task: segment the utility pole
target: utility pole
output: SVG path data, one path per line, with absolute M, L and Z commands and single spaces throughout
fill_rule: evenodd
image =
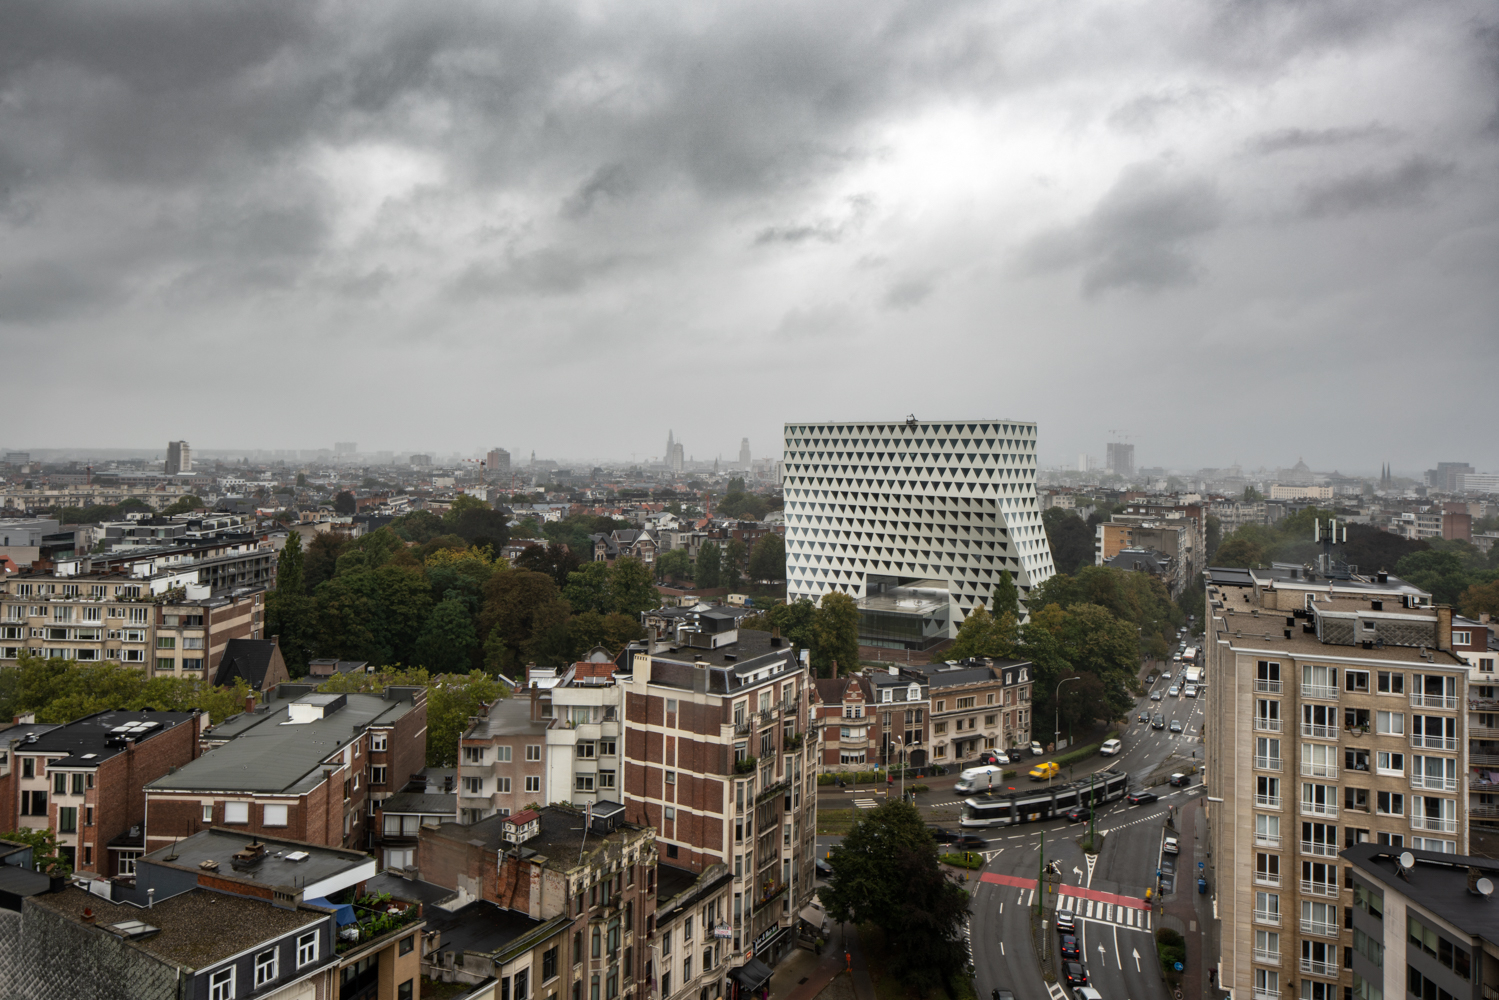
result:
M 1058 683 L 1054 700 L 1054 736 L 1053 745 L 1054 751 L 1060 734 L 1059 721 L 1059 706 L 1060 690 L 1061 686 L 1067 682 L 1080 679 L 1080 675 L 1076 675 L 1072 677 L 1064 678 Z
M 1046 893 L 1044 843 L 1045 831 L 1044 827 L 1039 829 L 1040 845 L 1038 867 L 1038 881 L 1037 916 L 1044 918 L 1044 906 Z M 1042 962 L 1048 961 L 1050 935 L 1046 931 L 1048 930 L 1043 926 L 1042 941 L 1043 945 Z
M 1096 843 L 1096 814 L 1094 788 L 1095 774 L 1090 774 L 1089 827 L 1089 844 L 1093 848 L 1093 853 L 1098 854 L 1098 847 Z

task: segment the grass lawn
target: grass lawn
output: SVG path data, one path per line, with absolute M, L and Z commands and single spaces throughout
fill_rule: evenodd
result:
M 884 932 L 872 924 L 864 924 L 859 927 L 860 941 L 874 985 L 877 1000 L 936 1000 L 947 995 L 939 988 L 923 997 L 915 991 L 906 989 L 887 970 Z M 954 985 L 958 992 L 955 1000 L 977 1000 L 972 981 L 967 975 L 960 973 L 954 976 Z
M 853 823 L 856 810 L 852 809 L 819 809 L 817 813 L 817 835 L 842 836 L 850 832 Z

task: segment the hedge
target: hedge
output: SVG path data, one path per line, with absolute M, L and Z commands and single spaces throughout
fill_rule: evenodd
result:
M 977 870 L 982 868 L 984 863 L 982 854 L 975 852 L 950 853 L 939 855 L 939 860 L 949 865 L 970 870 Z
M 1102 740 L 1097 743 L 1085 746 L 1054 759 L 1055 764 L 1063 768 L 1075 764 L 1091 757 L 1096 754 L 1104 742 L 1115 737 L 1116 733 L 1112 730 Z

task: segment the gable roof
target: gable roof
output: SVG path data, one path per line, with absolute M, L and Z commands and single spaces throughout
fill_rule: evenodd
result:
M 232 686 L 235 677 L 242 677 L 253 690 L 263 690 L 263 685 L 279 652 L 276 641 L 235 638 L 228 641 L 213 682 L 218 686 Z

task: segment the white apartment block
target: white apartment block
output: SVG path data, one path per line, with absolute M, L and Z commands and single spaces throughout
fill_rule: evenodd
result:
M 904 422 L 785 424 L 784 481 L 788 598 L 818 601 L 830 591 L 841 591 L 861 602 L 861 641 L 918 649 L 953 635 L 976 601 L 989 604 L 998 574 L 1009 573 L 1022 596 L 1055 573 L 1044 529 L 1036 486 L 1036 424 L 1001 420 L 923 422 L 912 419 Z

